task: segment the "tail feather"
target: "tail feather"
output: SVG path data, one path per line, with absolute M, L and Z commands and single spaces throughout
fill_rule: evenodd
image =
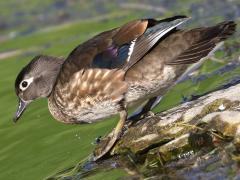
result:
M 223 22 L 211 27 L 205 28 L 205 30 L 203 30 L 203 37 L 201 38 L 208 39 L 212 39 L 216 37 L 220 38 L 218 39 L 220 40 L 224 40 L 230 36 L 235 32 L 236 28 L 236 23 L 232 21 L 225 21 Z
M 233 21 L 226 21 L 217 25 L 220 27 L 218 28 L 222 30 L 219 36 L 220 38 L 220 40 L 224 40 L 228 38 L 229 36 L 233 35 L 236 30 L 236 23 Z
M 227 21 L 220 23 L 212 27 L 194 29 L 186 32 L 187 36 L 191 36 L 191 40 L 194 42 L 188 44 L 190 45 L 175 58 L 166 64 L 170 65 L 185 64 L 189 64 L 194 63 L 198 61 L 209 54 L 215 47 L 218 43 L 226 39 L 233 34 L 236 30 L 236 26 L 235 22 L 231 21 Z

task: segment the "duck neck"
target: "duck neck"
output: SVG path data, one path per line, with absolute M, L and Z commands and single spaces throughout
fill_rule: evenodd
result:
M 48 80 L 48 82 L 50 86 L 49 85 L 49 90 L 46 97 L 49 98 L 53 92 L 54 90 L 54 88 L 57 82 L 58 76 L 60 72 L 62 65 L 65 60 L 66 59 L 60 58 L 56 58 L 54 57 L 53 61 L 56 61 L 56 63 L 54 63 L 54 67 L 52 67 L 52 69 L 47 76 L 49 77 Z

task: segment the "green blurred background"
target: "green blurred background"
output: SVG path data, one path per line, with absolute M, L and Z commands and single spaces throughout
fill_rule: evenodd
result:
M 0 92 L 1 97 L 0 104 L 0 179 L 7 180 L 34 180 L 43 179 L 65 168 L 72 166 L 86 157 L 90 154 L 94 147 L 93 143 L 96 137 L 103 135 L 110 131 L 117 122 L 117 118 L 90 125 L 67 125 L 59 123 L 52 118 L 47 108 L 47 100 L 43 99 L 35 102 L 29 107 L 20 121 L 16 124 L 12 123 L 12 118 L 17 106 L 17 100 L 14 90 L 14 82 L 17 75 L 23 66 L 29 62 L 33 57 L 39 54 L 44 54 L 67 57 L 68 53 L 76 46 L 85 40 L 100 32 L 113 28 L 133 19 L 150 17 L 161 18 L 179 14 L 183 14 L 191 16 L 192 20 L 188 23 L 187 27 L 195 27 L 205 25 L 211 25 L 224 20 L 235 20 L 239 24 L 240 10 L 240 0 L 183 0 L 179 1 L 175 0 L 145 0 L 139 1 L 133 0 L 129 1 L 119 0 L 115 1 L 109 0 L 94 0 L 90 1 L 84 0 L 9 0 L 5 1 L 1 0 L 0 5 Z M 200 94 L 213 89 L 230 78 L 238 75 L 240 71 L 237 67 L 235 70 L 226 73 L 220 76 L 212 76 L 202 81 L 196 82 L 189 80 L 177 86 L 166 96 L 161 104 L 155 111 L 167 109 L 181 102 L 183 96 L 190 96 L 193 94 Z M 207 61 L 199 71 L 197 75 L 208 74 L 219 68 L 224 67 L 229 61 L 238 59 L 239 55 L 239 32 L 237 32 L 234 38 L 230 39 L 225 47 L 230 47 L 230 54 L 225 51 L 217 51 L 216 57 L 222 61 Z M 109 172 L 102 172 L 92 177 L 92 179 L 115 179 L 126 175 L 121 169 Z

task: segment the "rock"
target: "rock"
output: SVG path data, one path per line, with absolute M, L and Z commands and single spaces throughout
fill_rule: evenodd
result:
M 212 177 L 213 180 L 217 178 L 228 179 L 231 173 L 231 177 L 236 177 L 237 171 L 237 162 L 240 162 L 239 150 L 240 146 L 240 92 L 239 94 L 240 84 L 238 84 L 229 88 L 216 91 L 206 95 L 193 101 L 187 102 L 169 110 L 157 114 L 153 117 L 149 117 L 141 120 L 128 129 L 120 140 L 112 150 L 111 155 L 121 155 L 131 154 L 132 160 L 137 159 L 136 163 L 140 163 L 142 167 L 142 171 L 147 177 L 162 174 L 164 169 L 168 168 L 170 172 L 176 172 L 177 176 L 186 179 L 192 179 L 195 173 L 195 177 L 201 178 Z M 174 176 L 167 174 L 164 170 L 164 174 L 170 178 Z M 204 162 L 198 162 L 203 158 Z M 186 173 L 188 168 L 190 174 Z M 223 168 L 222 164 L 227 164 Z
M 190 132 L 196 126 L 200 123 L 206 123 L 209 125 L 208 129 L 214 129 L 224 135 L 231 135 L 233 136 L 235 129 L 240 122 L 240 118 L 236 118 L 240 113 L 236 110 L 239 106 L 240 100 L 240 95 L 238 91 L 239 85 L 237 85 L 230 88 L 222 90 L 217 91 L 202 97 L 194 101 L 188 102 L 167 111 L 158 114 L 154 117 L 150 117 L 142 120 L 128 130 L 121 139 L 116 145 L 111 154 L 120 154 L 124 152 L 130 151 L 136 154 L 140 153 L 146 150 L 151 146 L 159 146 L 176 138 L 182 135 Z

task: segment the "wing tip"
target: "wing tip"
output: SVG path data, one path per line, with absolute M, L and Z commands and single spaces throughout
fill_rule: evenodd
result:
M 185 15 L 176 15 L 168 18 L 167 18 L 159 20 L 158 19 L 158 23 L 163 22 L 169 22 L 181 19 L 186 19 L 187 20 L 192 18 Z

